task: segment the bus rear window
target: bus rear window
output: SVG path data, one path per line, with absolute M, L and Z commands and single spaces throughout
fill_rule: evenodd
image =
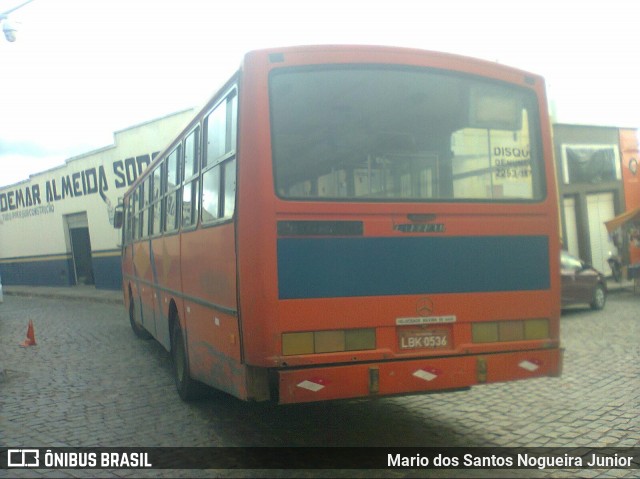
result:
M 543 165 L 535 94 L 531 90 L 506 84 L 430 70 L 381 67 L 351 68 L 326 67 L 318 68 L 274 70 L 270 78 L 271 128 L 276 189 L 279 196 L 286 199 L 361 201 L 536 201 L 545 197 Z

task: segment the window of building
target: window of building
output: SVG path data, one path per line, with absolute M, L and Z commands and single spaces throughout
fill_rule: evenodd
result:
M 564 184 L 596 184 L 611 181 L 621 180 L 621 173 L 618 149 L 616 145 L 562 145 L 562 160 Z

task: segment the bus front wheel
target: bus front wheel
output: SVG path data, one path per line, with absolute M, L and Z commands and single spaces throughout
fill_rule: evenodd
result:
M 191 378 L 189 368 L 188 357 L 187 357 L 183 334 L 177 319 L 176 320 L 173 329 L 171 349 L 171 354 L 173 366 L 174 376 L 177 391 L 182 400 L 187 401 L 195 399 L 202 395 L 202 385 Z

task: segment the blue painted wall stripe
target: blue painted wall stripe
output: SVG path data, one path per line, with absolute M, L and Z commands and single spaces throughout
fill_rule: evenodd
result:
M 279 292 L 279 299 L 289 299 L 418 294 L 540 290 L 548 289 L 550 285 L 548 239 L 544 236 L 483 236 L 479 237 L 337 238 L 280 238 L 277 245 Z
M 0 275 L 3 285 L 55 286 L 69 286 L 73 284 L 73 262 L 70 257 L 65 259 L 35 261 L 31 258 L 27 261 L 0 262 Z M 121 288 L 122 276 L 120 256 L 93 257 L 92 261 L 95 284 L 96 289 L 112 289 L 117 290 Z
M 96 257 L 92 257 L 95 285 L 96 289 L 102 289 L 119 290 L 122 286 L 122 278 L 121 259 L 119 255 L 118 256 Z
M 32 259 L 23 262 L 15 261 L 4 263 L 0 263 L 0 274 L 3 285 L 55 286 L 68 286 L 72 284 L 73 266 L 71 257 L 65 259 L 60 259 L 36 261 Z

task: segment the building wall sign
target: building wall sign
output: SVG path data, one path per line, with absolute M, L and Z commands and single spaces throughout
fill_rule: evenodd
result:
M 0 192 L 0 212 L 4 221 L 52 213 L 55 207 L 51 204 L 66 199 L 98 194 L 108 206 L 111 206 L 106 193 L 111 189 L 121 189 L 131 185 L 150 163 L 157 153 L 152 153 L 113 162 L 109 175 L 104 165 L 58 176 L 40 183 L 34 183 L 7 191 Z
M 193 117 L 193 110 L 185 110 L 115 132 L 113 144 L 66 160 L 63 165 L 33 174 L 27 180 L 0 188 L 0 271 L 4 285 L 16 284 L 64 286 L 85 282 L 100 288 L 118 289 L 121 285 L 120 246 L 122 231 L 113 228 L 115 207 L 127 188 L 135 182 L 157 154 Z M 80 216 L 85 220 L 81 226 L 68 220 Z

